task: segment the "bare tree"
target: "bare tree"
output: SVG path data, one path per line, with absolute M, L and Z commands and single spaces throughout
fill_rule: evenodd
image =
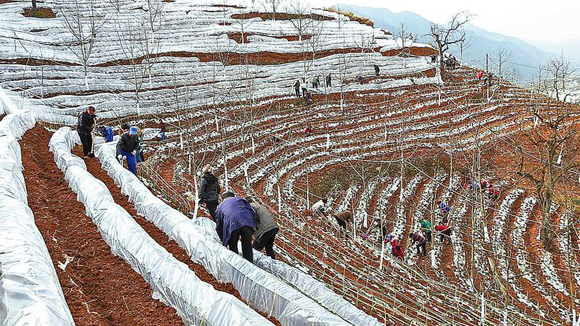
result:
M 151 71 L 157 57 L 160 47 L 160 42 L 155 40 L 149 36 L 150 32 L 146 25 L 149 23 L 140 16 L 130 21 L 120 23 L 115 27 L 117 35 L 118 44 L 125 59 L 122 65 L 127 66 L 128 73 L 124 74 L 124 78 L 132 85 L 138 114 L 140 114 L 140 92 L 147 77 L 151 78 Z
M 466 12 L 461 12 L 453 15 L 451 20 L 447 25 L 443 26 L 435 24 L 432 24 L 430 30 L 431 36 L 437 48 L 440 62 L 439 62 L 441 71 L 444 71 L 444 54 L 448 51 L 450 46 L 455 45 L 459 45 L 466 41 L 466 33 L 464 26 L 470 21 L 471 15 Z
M 83 3 L 82 8 L 78 0 L 74 0 L 72 11 L 68 8 L 62 7 L 60 11 L 64 19 L 66 29 L 71 33 L 74 38 L 75 42 L 68 47 L 80 61 L 83 67 L 85 82 L 85 87 L 88 88 L 88 72 L 89 62 L 93 52 L 93 48 L 97 38 L 99 31 L 105 22 L 103 16 L 97 14 L 94 4 L 91 0 L 87 8 Z
M 499 48 L 496 54 L 498 69 L 498 75 L 500 79 L 502 78 L 506 61 L 507 61 L 511 58 L 512 54 L 512 53 L 502 48 Z
M 396 37 L 401 39 L 401 48 L 403 49 L 408 45 L 407 41 L 408 41 L 412 44 L 414 41 L 414 35 L 410 32 L 408 30 L 405 24 L 401 22 L 400 24 L 399 22 L 399 28 L 397 32 L 396 33 Z
M 261 0 L 260 3 L 264 8 L 266 12 L 270 12 L 271 14 L 272 19 L 275 20 L 276 18 L 276 14 L 280 8 L 284 1 L 285 0 Z
M 302 43 L 302 38 L 307 28 L 312 24 L 312 20 L 309 15 L 310 9 L 307 3 L 305 3 L 300 0 L 296 0 L 287 4 L 286 11 L 294 16 L 290 21 L 296 30 L 299 38 L 298 41 Z
M 536 127 L 523 132 L 526 142 L 532 147 L 532 153 L 527 152 L 521 145 L 519 149 L 519 163 L 516 174 L 529 181 L 535 190 L 542 216 L 541 223 L 540 237 L 545 249 L 554 252 L 553 241 L 556 235 L 551 223 L 552 207 L 558 197 L 565 197 L 562 193 L 565 188 L 565 183 L 569 177 L 569 172 L 579 166 L 578 153 L 578 144 L 579 140 L 577 126 L 572 122 L 574 113 L 571 107 L 546 108 L 543 112 L 537 109 L 533 113 L 534 120 L 539 122 Z
M 576 69 L 572 64 L 570 60 L 566 59 L 562 53 L 559 58 L 551 59 L 542 69 L 548 74 L 541 84 L 544 92 L 553 97 L 558 101 L 565 101 L 570 94 L 569 91 L 571 91 L 570 86 L 573 74 L 575 73 Z

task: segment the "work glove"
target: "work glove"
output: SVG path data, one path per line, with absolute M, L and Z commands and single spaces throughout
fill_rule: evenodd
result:
M 132 155 L 136 155 L 136 151 L 135 150 L 131 152 Z
M 117 157 L 118 161 L 121 161 L 123 157 L 120 153 Z

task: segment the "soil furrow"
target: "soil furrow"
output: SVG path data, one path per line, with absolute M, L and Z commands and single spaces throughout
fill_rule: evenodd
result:
M 173 308 L 167 306 L 151 297 L 151 288 L 142 277 L 138 274 L 122 259 L 112 254 L 110 248 L 102 238 L 97 228 L 89 217 L 85 215 L 84 206 L 76 200 L 76 196 L 68 187 L 63 174 L 57 167 L 49 150 L 48 144 L 51 134 L 39 124 L 27 132 L 21 141 L 24 172 L 28 194 L 29 205 L 34 213 L 36 222 L 48 248 L 66 299 L 76 324 L 81 325 L 183 325 L 181 319 Z M 72 260 L 63 271 L 58 267 L 59 262 L 65 263 L 68 256 Z

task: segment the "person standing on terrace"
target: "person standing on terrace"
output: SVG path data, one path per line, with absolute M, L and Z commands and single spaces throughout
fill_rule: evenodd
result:
M 228 246 L 230 250 L 237 254 L 238 252 L 238 241 L 242 241 L 242 253 L 244 258 L 253 264 L 252 235 L 256 227 L 255 220 L 257 216 L 255 211 L 249 203 L 245 199 L 235 196 L 233 192 L 227 190 L 221 197 L 223 201 L 216 210 L 216 231 L 224 246 Z
M 375 75 L 378 76 L 380 75 L 380 69 L 378 65 L 376 64 L 374 65 Z
M 331 75 L 330 73 L 326 75 L 326 87 L 331 87 L 331 83 L 332 77 L 331 79 Z
M 161 120 L 160 127 L 160 133 L 161 139 L 162 141 L 166 139 L 166 125 L 163 120 L 162 122 Z
M 77 125 L 77 132 L 81 141 L 83 147 L 83 151 L 84 157 L 94 157 L 93 150 L 93 143 L 92 134 L 96 119 L 95 110 L 94 106 L 89 106 L 86 110 L 79 115 Z
M 216 210 L 218 206 L 219 196 L 221 189 L 219 184 L 218 179 L 213 173 L 213 169 L 210 164 L 206 164 L 202 170 L 204 174 L 201 181 L 200 188 L 200 201 L 199 199 L 200 204 L 205 204 L 210 214 L 212 220 L 216 221 Z
M 294 85 L 295 93 L 297 97 L 300 97 L 300 81 L 298 80 L 297 79 Z

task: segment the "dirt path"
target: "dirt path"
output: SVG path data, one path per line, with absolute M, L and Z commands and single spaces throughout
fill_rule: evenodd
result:
M 49 152 L 48 141 L 52 135 L 39 124 L 25 134 L 21 142 L 23 163 L 29 204 L 35 215 L 36 223 L 46 243 L 57 272 L 64 294 L 76 324 L 81 325 L 184 325 L 174 309 L 151 298 L 151 288 L 124 260 L 112 254 L 110 248 L 104 241 L 90 218 L 85 215 L 83 205 L 76 200 L 76 195 L 69 189 L 62 173 L 54 163 L 53 154 Z M 57 267 L 58 261 L 66 262 L 65 254 L 73 259 L 64 271 Z
M 128 197 L 122 194 L 120 188 L 116 186 L 114 182 L 101 167 L 99 160 L 95 158 L 86 160 L 85 161 L 88 171 L 96 178 L 102 181 L 108 188 L 117 204 L 123 207 L 135 220 L 156 242 L 162 246 L 177 259 L 187 265 L 201 280 L 210 284 L 217 290 L 231 294 L 242 301 L 245 302 L 231 283 L 220 283 L 201 265 L 193 263 L 185 250 L 178 245 L 175 241 L 169 240 L 167 235 L 152 223 L 138 216 L 133 204 L 128 201 Z M 72 151 L 77 156 L 82 155 L 80 146 L 78 146 Z M 282 325 L 274 318 L 270 316 L 269 320 L 276 325 Z M 258 312 L 265 317 L 268 318 L 264 313 Z

